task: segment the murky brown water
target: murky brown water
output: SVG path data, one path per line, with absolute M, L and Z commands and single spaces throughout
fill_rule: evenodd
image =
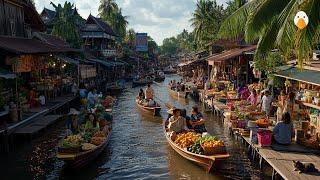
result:
M 156 118 L 149 116 L 143 115 L 136 105 L 134 100 L 139 88 L 126 90 L 120 97 L 114 109 L 114 126 L 111 139 L 109 144 L 105 150 L 97 160 L 80 171 L 72 172 L 63 168 L 64 163 L 55 158 L 56 146 L 59 139 L 63 134 L 63 123 L 57 125 L 57 127 L 42 137 L 34 141 L 29 145 L 25 145 L 15 152 L 6 157 L 1 157 L 0 166 L 1 175 L 7 179 L 116 179 L 222 179 L 261 179 L 261 173 L 251 163 L 246 154 L 245 149 L 240 143 L 229 136 L 228 130 L 224 129 L 222 123 L 209 113 L 205 114 L 208 120 L 207 127 L 209 133 L 218 136 L 226 142 L 228 151 L 232 155 L 229 159 L 225 161 L 218 171 L 210 174 L 205 173 L 203 169 L 183 158 L 180 155 L 173 151 L 166 141 L 162 131 L 162 118 Z M 165 82 L 153 85 L 157 96 L 160 99 L 163 106 L 162 115 L 163 118 L 168 117 L 163 104 L 169 102 L 178 107 L 183 107 L 190 111 L 191 107 L 197 104 L 192 100 L 175 100 L 170 97 L 166 89 L 166 84 L 172 79 L 177 79 L 179 76 L 168 76 Z

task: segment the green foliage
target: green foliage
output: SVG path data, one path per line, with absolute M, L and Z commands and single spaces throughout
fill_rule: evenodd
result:
M 126 35 L 126 29 L 128 25 L 128 20 L 127 22 L 128 16 L 124 16 L 122 13 L 122 9 L 118 7 L 117 2 L 116 4 L 115 0 L 101 0 L 100 3 L 99 10 L 99 14 L 102 19 L 109 24 L 116 34 L 119 36 L 121 42 L 122 41 L 125 39 Z
M 268 74 L 272 74 L 275 70 L 275 68 L 281 66 L 285 64 L 285 62 L 283 58 L 279 52 L 271 52 L 266 55 L 268 56 L 256 56 L 254 63 L 255 68 L 256 68 L 261 71 L 266 73 L 268 76 Z
M 82 41 L 80 37 L 77 25 L 82 19 L 78 14 L 73 14 L 74 5 L 69 2 L 65 1 L 63 8 L 61 4 L 58 4 L 58 6 L 54 5 L 56 4 L 51 3 L 55 9 L 56 13 L 56 16 L 53 21 L 53 26 L 52 35 L 58 36 L 59 37 L 67 41 L 72 47 L 76 48 L 80 48 L 82 44 Z
M 222 22 L 225 16 L 225 12 L 222 5 L 218 5 L 216 1 L 214 0 L 198 0 L 197 2 L 197 6 L 192 18 L 191 17 L 192 26 L 194 29 L 194 37 L 199 47 L 199 49 L 203 48 L 209 43 L 217 39 L 217 33 Z
M 259 56 L 264 56 L 273 49 L 280 49 L 284 56 L 289 55 L 293 48 L 294 50 L 300 66 L 305 61 L 309 60 L 309 58 L 315 43 L 319 42 L 320 34 L 319 14 L 320 4 L 320 0 L 303 0 L 299 1 L 293 0 L 252 0 L 242 6 L 231 15 L 223 22 L 219 31 L 219 37 L 226 38 L 233 38 L 245 35 L 246 42 L 254 42 L 258 41 L 258 46 L 256 54 Z M 293 20 L 296 13 L 302 10 L 309 16 L 309 23 L 307 28 L 300 30 L 294 25 Z
M 176 53 L 182 52 L 186 53 L 191 52 L 196 50 L 196 42 L 195 44 L 193 33 L 189 33 L 187 30 L 183 30 L 183 32 L 174 37 L 167 38 L 163 40 L 163 44 L 161 47 L 161 52 L 162 54 L 171 55 L 178 54 Z

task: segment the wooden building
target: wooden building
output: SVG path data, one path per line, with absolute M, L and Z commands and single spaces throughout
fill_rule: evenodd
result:
M 110 26 L 99 18 L 89 15 L 85 24 L 83 28 L 82 29 L 82 35 L 81 35 L 85 43 L 84 47 L 85 51 L 89 52 L 96 57 L 102 57 L 107 58 L 114 59 L 116 55 L 116 42 L 115 44 L 116 35 Z

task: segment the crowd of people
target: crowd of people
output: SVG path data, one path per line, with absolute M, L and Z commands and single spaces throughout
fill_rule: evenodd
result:
M 280 95 L 272 95 L 270 90 L 268 89 L 263 90 L 259 95 L 255 89 L 250 89 L 250 94 L 247 98 L 244 92 L 246 88 L 242 88 L 242 90 L 238 92 L 238 97 L 246 99 L 252 106 L 257 107 L 260 111 L 265 113 L 267 120 L 272 116 L 276 117 L 276 124 L 273 131 L 274 142 L 281 144 L 291 144 L 291 140 L 294 135 L 294 129 L 292 119 L 294 119 L 295 109 L 295 93 L 290 91 L 287 95 L 284 91 L 280 91 Z
M 171 80 L 169 84 L 170 89 L 173 90 L 180 92 L 184 92 L 186 89 L 185 83 L 184 85 L 182 78 L 180 82 L 176 82 L 176 80 Z

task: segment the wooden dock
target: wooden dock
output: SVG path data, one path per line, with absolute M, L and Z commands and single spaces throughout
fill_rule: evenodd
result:
M 14 135 L 17 136 L 21 135 L 25 136 L 29 136 L 31 138 L 36 134 L 39 132 L 40 132 L 48 127 L 54 123 L 62 117 L 62 115 L 46 115 L 48 116 L 43 116 L 36 118 L 35 122 L 26 126 L 20 128 L 13 132 Z
M 271 179 L 276 179 L 276 176 L 280 175 L 283 179 L 288 180 L 311 180 L 320 179 L 320 173 L 311 174 L 299 173 L 298 171 L 294 171 L 293 161 L 298 161 L 310 163 L 314 164 L 319 171 L 320 169 L 320 157 L 314 154 L 310 153 L 302 153 L 292 152 L 280 151 L 276 151 L 269 147 L 260 147 L 259 145 L 253 144 L 250 142 L 248 137 L 240 136 L 243 138 L 244 142 L 248 144 L 251 148 L 253 156 L 258 156 L 261 169 L 263 167 L 263 163 L 267 162 L 273 169 L 273 178 Z M 255 157 L 252 158 L 255 159 Z
M 236 135 L 238 139 L 242 141 L 248 148 L 253 161 L 259 160 L 259 165 L 261 170 L 266 163 L 272 167 L 273 171 L 272 175 L 272 179 L 278 179 L 281 177 L 286 180 L 313 180 L 320 179 L 320 173 L 307 174 L 303 173 L 299 173 L 298 171 L 294 171 L 293 161 L 299 161 L 309 163 L 313 163 L 320 172 L 320 157 L 307 148 L 303 147 L 305 151 L 303 152 L 299 152 L 277 151 L 269 147 L 260 147 L 259 145 L 251 143 L 248 137 L 244 137 L 239 134 L 235 129 L 231 129 L 232 133 Z M 211 108 L 212 112 L 218 116 L 223 122 L 225 118 L 220 116 L 225 112 L 229 111 L 228 107 L 223 103 L 211 98 L 204 100 L 205 105 Z

